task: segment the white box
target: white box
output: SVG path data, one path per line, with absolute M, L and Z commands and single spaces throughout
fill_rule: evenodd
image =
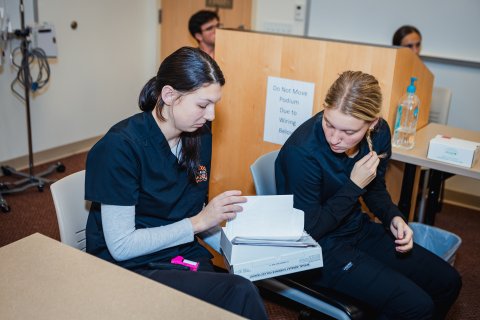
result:
M 239 275 L 253 281 L 269 278 L 310 269 L 318 268 L 323 266 L 323 258 L 321 248 L 314 239 L 308 236 L 308 241 L 316 245 L 312 247 L 292 247 L 270 246 L 248 245 L 238 245 L 232 244 L 232 237 L 228 236 L 225 228 L 222 228 L 220 246 L 228 268 L 231 273 Z
M 460 166 L 469 168 L 473 166 L 477 159 L 480 143 L 476 142 L 453 138 L 441 135 L 438 135 L 430 140 L 428 151 L 427 158 Z

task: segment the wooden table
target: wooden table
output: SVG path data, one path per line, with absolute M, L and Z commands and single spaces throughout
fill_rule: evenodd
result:
M 431 175 L 428 184 L 428 199 L 426 207 L 425 223 L 433 225 L 436 212 L 437 212 L 441 185 L 443 180 L 452 175 L 459 175 L 476 179 L 480 179 L 480 161 L 477 161 L 472 168 L 467 168 L 426 158 L 430 140 L 439 134 L 461 139 L 480 142 L 480 131 L 474 131 L 462 129 L 434 123 L 431 123 L 426 126 L 417 132 L 415 140 L 415 148 L 408 150 L 392 147 L 392 159 L 406 163 L 402 184 L 402 188 L 398 206 L 407 217 L 410 211 L 412 196 L 412 191 L 414 190 L 415 174 L 419 167 L 425 167 L 431 169 Z
M 236 315 L 107 262 L 37 233 L 0 248 L 0 316 L 1 320 L 14 319 L 163 319 L 190 319 L 194 320 L 227 319 L 243 319 Z

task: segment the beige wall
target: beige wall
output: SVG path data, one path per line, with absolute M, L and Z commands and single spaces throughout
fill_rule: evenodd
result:
M 34 96 L 31 100 L 31 112 L 33 143 L 34 152 L 38 152 L 88 139 L 104 134 L 112 124 L 138 111 L 137 98 L 141 88 L 148 78 L 155 74 L 159 47 L 156 36 L 157 24 L 157 0 L 143 0 L 135 1 L 123 0 L 81 1 L 67 0 L 61 1 L 43 0 L 39 2 L 39 22 L 49 22 L 55 26 L 58 49 L 58 58 L 50 60 L 51 76 L 49 84 L 42 93 Z M 16 72 L 8 62 L 0 70 L 0 164 L 5 164 L 11 159 L 27 155 L 27 134 L 24 104 L 11 93 L 10 86 Z M 13 16 L 18 14 L 18 0 L 9 0 L 7 10 Z M 70 23 L 75 20 L 78 24 L 77 30 L 71 30 Z

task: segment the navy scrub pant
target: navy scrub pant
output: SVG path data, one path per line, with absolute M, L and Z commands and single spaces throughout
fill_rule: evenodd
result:
M 377 313 L 380 319 L 443 319 L 459 294 L 462 285 L 459 273 L 446 262 L 434 254 L 415 244 L 412 250 L 406 254 L 396 253 L 393 235 L 380 224 L 365 221 L 361 231 L 352 235 L 326 238 L 322 243 L 322 248 L 324 256 L 324 268 L 303 272 L 293 276 L 298 281 L 313 288 L 318 287 L 328 287 L 364 302 L 372 307 Z
M 200 267 L 198 272 L 175 270 L 138 269 L 133 271 L 151 279 L 212 304 L 242 316 L 249 319 L 266 319 L 268 318 L 262 298 L 259 294 L 258 290 L 252 282 L 242 277 L 226 273 L 215 272 L 209 260 L 200 261 Z

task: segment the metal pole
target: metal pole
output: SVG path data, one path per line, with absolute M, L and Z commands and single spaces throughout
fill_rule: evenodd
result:
M 31 124 L 30 103 L 30 99 L 29 95 L 30 89 L 30 75 L 29 71 L 28 50 L 28 40 L 27 42 L 28 33 L 25 27 L 25 12 L 24 1 L 20 0 L 20 11 L 21 25 L 22 41 L 21 45 L 22 59 L 22 63 L 21 63 L 24 79 L 24 88 L 26 111 L 27 130 L 28 140 L 29 169 L 29 173 L 30 177 L 34 177 L 33 166 L 33 156 L 32 139 Z

